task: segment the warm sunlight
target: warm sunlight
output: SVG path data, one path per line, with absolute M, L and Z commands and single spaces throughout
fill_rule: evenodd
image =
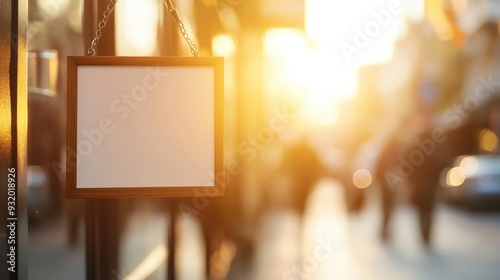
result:
M 308 38 L 321 48 L 327 48 L 331 54 L 335 56 L 338 64 L 355 66 L 355 71 L 364 65 L 389 61 L 392 55 L 394 42 L 405 29 L 405 22 L 407 18 L 418 18 L 419 11 L 423 10 L 423 1 L 391 0 L 378 0 L 370 1 L 356 0 L 339 2 L 335 1 L 306 0 L 306 31 Z M 355 55 L 346 60 L 346 53 L 352 51 Z
M 214 36 L 212 40 L 212 46 L 214 55 L 217 56 L 229 57 L 233 55 L 235 51 L 236 48 L 234 40 L 229 35 L 225 34 L 219 34 L 215 36 Z
M 271 28 L 266 31 L 263 42 L 266 68 L 264 81 L 267 94 L 271 99 L 280 100 L 285 99 L 295 105 L 299 116 L 298 122 L 308 125 L 328 126 L 336 123 L 339 116 L 338 108 L 341 103 L 351 100 L 357 94 L 358 72 L 364 65 L 385 63 L 391 58 L 395 41 L 404 29 L 404 22 L 410 12 L 422 8 L 417 5 L 407 3 L 403 0 L 361 2 L 357 1 L 340 2 L 313 0 L 306 0 L 305 30 L 286 28 Z M 363 45 L 358 44 L 359 37 L 363 37 Z
M 124 0 L 116 3 L 116 38 L 117 36 L 116 50 L 118 55 L 153 55 L 156 49 L 157 31 L 157 27 L 159 16 L 159 5 L 163 5 L 161 1 L 151 0 Z
M 329 125 L 335 123 L 338 117 L 337 107 L 340 102 L 345 101 L 352 97 L 355 85 L 353 76 L 337 64 L 332 54 L 310 45 L 304 33 L 299 30 L 281 28 L 279 29 L 269 29 L 266 33 L 264 39 L 264 48 L 266 59 L 265 85 L 268 93 L 278 99 L 286 98 L 296 105 L 301 105 L 298 111 L 300 118 L 299 122 L 305 122 L 311 124 Z

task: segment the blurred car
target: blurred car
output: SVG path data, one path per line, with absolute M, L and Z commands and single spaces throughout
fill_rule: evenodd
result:
M 456 159 L 453 167 L 443 170 L 441 177 L 441 183 L 444 187 L 444 192 L 445 200 L 451 203 L 461 205 L 471 209 L 476 209 L 482 207 L 500 206 L 500 155 L 495 155 L 490 154 L 486 155 L 461 156 Z

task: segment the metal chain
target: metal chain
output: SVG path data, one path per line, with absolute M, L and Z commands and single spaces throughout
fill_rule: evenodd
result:
M 181 20 L 178 12 L 175 7 L 173 3 L 174 0 L 162 0 L 169 11 L 174 21 L 176 22 L 183 37 L 189 46 L 191 54 L 194 56 L 199 56 L 199 52 L 197 47 L 190 38 L 188 34 L 184 25 Z M 106 25 L 110 15 L 113 11 L 116 4 L 118 0 L 110 0 L 110 2 L 107 6 L 105 11 L 103 12 L 103 16 L 102 20 L 98 23 L 98 30 L 97 30 L 89 48 L 88 47 L 87 53 L 90 57 L 95 55 L 95 51 L 94 47 L 96 47 L 102 34 L 102 31 Z
M 189 37 L 189 34 L 188 34 L 184 25 L 181 20 L 178 12 L 173 4 L 174 0 L 162 0 L 169 11 L 174 21 L 176 22 L 183 37 L 187 43 L 190 49 L 191 54 L 194 56 L 199 56 L 199 52 L 197 47 Z
M 105 11 L 103 13 L 103 17 L 101 21 L 99 22 L 97 31 L 96 32 L 94 38 L 91 43 L 90 46 L 87 51 L 87 55 L 91 56 L 95 56 L 95 52 L 94 47 L 98 45 L 99 40 L 102 35 L 102 31 L 106 25 L 110 15 L 114 9 L 115 5 L 116 4 L 118 0 L 110 0 L 110 2 L 107 6 Z

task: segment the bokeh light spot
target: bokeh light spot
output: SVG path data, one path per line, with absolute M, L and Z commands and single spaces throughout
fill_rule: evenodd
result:
M 358 169 L 353 175 L 353 182 L 356 187 L 361 189 L 369 187 L 372 182 L 372 177 L 371 173 L 368 170 L 364 169 Z

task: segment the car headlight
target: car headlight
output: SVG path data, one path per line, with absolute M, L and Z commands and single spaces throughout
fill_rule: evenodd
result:
M 461 186 L 464 182 L 466 178 L 466 174 L 464 170 L 459 166 L 449 169 L 446 175 L 446 185 L 452 187 L 456 187 Z
M 473 156 L 465 156 L 460 162 L 459 166 L 463 171 L 464 172 L 466 177 L 471 177 L 477 175 L 479 164 L 477 158 Z

